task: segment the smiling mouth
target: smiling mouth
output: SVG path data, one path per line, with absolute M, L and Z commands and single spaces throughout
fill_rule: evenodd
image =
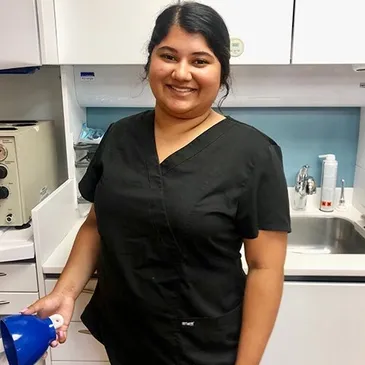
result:
M 180 94 L 181 95 L 186 95 L 194 92 L 198 90 L 197 89 L 185 87 L 180 87 L 171 85 L 167 85 L 168 88 L 176 93 Z

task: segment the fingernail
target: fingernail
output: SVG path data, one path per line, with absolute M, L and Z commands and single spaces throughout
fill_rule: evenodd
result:
M 22 313 L 26 312 L 29 308 L 25 308 L 21 310 L 20 313 Z
M 64 337 L 64 331 L 60 330 L 62 331 L 59 331 L 59 337 L 62 338 Z

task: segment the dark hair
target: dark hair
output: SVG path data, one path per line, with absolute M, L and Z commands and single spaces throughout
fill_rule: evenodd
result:
M 220 85 L 225 87 L 226 92 L 219 102 L 218 107 L 219 109 L 229 93 L 230 89 L 230 39 L 228 30 L 224 21 L 220 15 L 215 10 L 208 6 L 197 2 L 186 2 L 181 4 L 172 5 L 167 8 L 157 17 L 150 41 L 148 47 L 148 59 L 144 68 L 146 77 L 148 74 L 151 60 L 151 56 L 154 49 L 167 35 L 170 29 L 173 25 L 177 25 L 189 33 L 200 33 L 205 39 L 209 47 L 218 59 L 221 65 L 221 76 Z

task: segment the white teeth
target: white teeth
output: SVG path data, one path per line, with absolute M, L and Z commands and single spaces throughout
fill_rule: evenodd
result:
M 188 88 L 182 88 L 171 86 L 170 86 L 172 89 L 178 92 L 185 93 L 194 91 L 194 89 Z

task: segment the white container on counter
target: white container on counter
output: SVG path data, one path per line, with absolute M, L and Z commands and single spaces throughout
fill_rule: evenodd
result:
M 319 158 L 324 158 L 322 165 L 321 190 L 320 205 L 319 210 L 326 212 L 330 212 L 334 211 L 335 201 L 335 194 L 337 179 L 338 162 L 334 154 L 327 154 L 323 155 L 319 155 Z

